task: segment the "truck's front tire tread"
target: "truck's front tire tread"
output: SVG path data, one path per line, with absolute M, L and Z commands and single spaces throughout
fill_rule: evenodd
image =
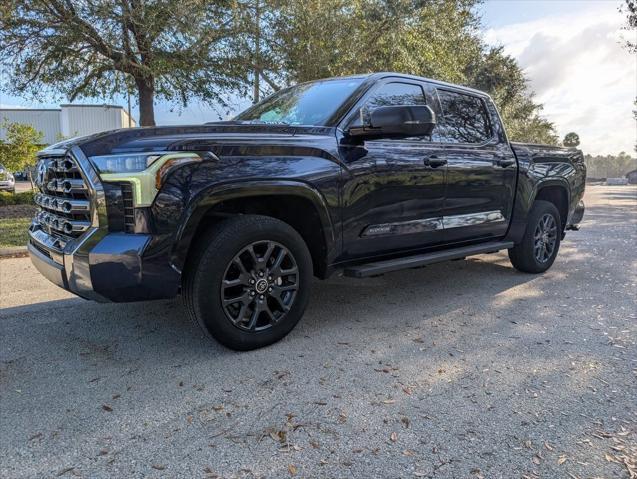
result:
M 288 224 L 272 217 L 253 215 L 238 215 L 215 224 L 202 233 L 196 240 L 184 270 L 182 293 L 185 307 L 189 315 L 202 329 L 206 335 L 235 350 L 249 350 L 265 346 L 279 340 L 289 333 L 301 318 L 309 299 L 309 288 L 312 276 L 312 263 L 309 251 L 301 236 Z M 244 331 L 233 325 L 225 315 L 220 303 L 220 285 L 229 262 L 242 248 L 257 240 L 272 240 L 283 244 L 292 252 L 298 267 L 299 289 L 292 305 L 286 316 L 267 330 L 250 332 Z

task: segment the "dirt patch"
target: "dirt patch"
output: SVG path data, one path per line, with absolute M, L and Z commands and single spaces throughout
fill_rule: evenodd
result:
M 23 218 L 34 217 L 36 210 L 36 206 L 32 205 L 9 205 L 0 207 L 0 219 L 19 218 Z

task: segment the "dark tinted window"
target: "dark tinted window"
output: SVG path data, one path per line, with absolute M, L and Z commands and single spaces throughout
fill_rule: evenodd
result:
M 482 100 L 474 96 L 442 90 L 438 90 L 442 113 L 433 132 L 432 140 L 437 142 L 454 143 L 482 143 L 488 140 L 491 136 L 489 121 L 486 109 Z
M 427 105 L 422 87 L 418 85 L 398 82 L 393 82 L 381 86 L 377 91 L 373 93 L 371 97 L 365 101 L 364 109 L 369 111 L 382 106 L 415 105 Z M 362 122 L 359 116 L 350 126 L 360 126 Z
M 412 105 L 425 105 L 426 103 L 423 91 L 419 85 L 395 82 L 386 84 L 379 88 L 369 100 L 365 104 L 367 108 L 371 109 L 383 106 Z

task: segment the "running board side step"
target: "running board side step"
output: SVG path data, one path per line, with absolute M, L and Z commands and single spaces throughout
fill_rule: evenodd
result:
M 503 249 L 508 249 L 514 246 L 514 242 L 490 242 L 471 246 L 467 246 L 424 254 L 368 263 L 364 264 L 346 267 L 343 272 L 344 276 L 357 278 L 361 278 L 378 275 L 399 270 L 418 267 L 455 259 L 462 259 L 468 256 L 480 254 L 497 252 Z

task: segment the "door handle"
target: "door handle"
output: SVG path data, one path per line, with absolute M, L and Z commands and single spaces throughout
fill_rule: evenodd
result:
M 496 159 L 495 164 L 500 167 L 505 168 L 514 164 L 515 164 L 515 160 L 513 159 L 505 158 L 507 159 Z
M 447 160 L 436 156 L 431 156 L 424 159 L 423 160 L 423 164 L 432 168 L 436 168 L 447 164 Z

